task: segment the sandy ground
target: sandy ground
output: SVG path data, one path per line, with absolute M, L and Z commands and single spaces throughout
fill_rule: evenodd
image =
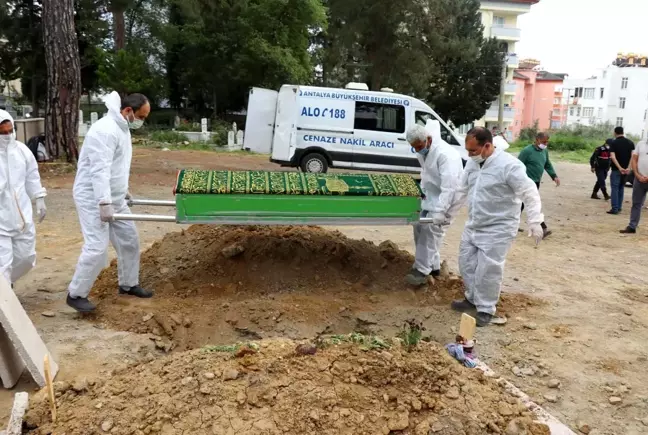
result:
M 645 342 L 648 337 L 648 275 L 642 265 L 648 251 L 648 235 L 623 236 L 618 233 L 627 223 L 630 206 L 627 201 L 620 216 L 606 215 L 606 202 L 588 199 L 594 179 L 587 166 L 558 163 L 557 168 L 563 184 L 557 189 L 547 177 L 541 189 L 547 222 L 555 234 L 538 248 L 522 233 L 509 254 L 503 292 L 530 294 L 545 302 L 514 314 L 505 327 L 492 327 L 478 331 L 478 350 L 483 360 L 507 377 L 566 424 L 575 429 L 586 422 L 592 429 L 591 434 L 648 434 L 648 373 L 645 369 L 648 353 Z M 81 318 L 65 306 L 65 289 L 72 275 L 82 242 L 71 194 L 72 175 L 48 169 L 43 171 L 44 184 L 49 190 L 47 220 L 38 227 L 38 266 L 18 284 L 16 291 L 61 368 L 57 380 L 67 380 L 104 372 L 118 365 L 160 354 L 146 336 L 111 330 Z M 131 182 L 133 195 L 169 200 L 177 168 L 198 167 L 217 169 L 278 169 L 263 157 L 199 152 L 161 151 L 139 148 L 135 153 Z M 452 341 L 460 318 L 445 306 L 417 306 L 417 292 L 402 292 L 394 297 L 404 302 L 374 312 L 376 333 L 392 334 L 405 319 L 420 318 L 433 338 L 441 343 Z M 413 250 L 411 229 L 403 227 L 340 227 L 340 231 L 352 238 L 381 242 L 389 239 L 405 250 Z M 449 231 L 442 255 L 456 271 L 458 246 L 466 210 Z M 168 232 L 180 230 L 173 224 L 141 223 L 139 227 L 143 250 Z M 14 391 L 32 390 L 36 387 L 26 380 L 13 391 L 0 391 L 0 421 L 5 421 Z M 550 389 L 547 384 L 556 380 L 560 382 L 560 389 Z M 44 311 L 54 311 L 55 317 L 43 317 Z M 612 405 L 610 397 L 619 397 L 622 402 Z

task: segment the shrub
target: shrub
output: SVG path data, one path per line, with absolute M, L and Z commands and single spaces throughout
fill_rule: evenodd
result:
M 524 128 L 520 131 L 520 134 L 518 140 L 530 143 L 534 142 L 536 138 L 539 131 L 538 125 L 538 121 L 536 120 L 533 126 Z
M 184 135 L 175 131 L 154 131 L 150 136 L 151 141 L 166 143 L 175 144 L 182 143 L 188 140 Z
M 228 133 L 231 129 L 231 124 L 227 122 L 216 118 L 209 121 L 211 126 L 210 131 L 214 134 L 212 140 L 215 145 L 222 147 L 227 145 L 228 137 Z

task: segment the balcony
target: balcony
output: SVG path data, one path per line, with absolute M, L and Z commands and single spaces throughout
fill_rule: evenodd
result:
M 519 41 L 521 38 L 521 30 L 518 28 L 503 26 L 491 26 L 491 36 L 501 40 L 515 41 Z
M 494 103 L 487 111 L 485 115 L 485 122 L 498 122 L 498 116 L 499 110 L 498 106 Z M 510 107 L 504 107 L 504 121 L 509 122 L 513 122 L 515 114 L 515 109 Z
M 510 68 L 515 69 L 519 67 L 519 58 L 517 54 L 513 53 L 508 53 L 507 58 L 507 67 Z
M 516 94 L 517 86 L 516 82 L 514 81 L 507 81 L 505 85 L 505 94 L 508 95 L 514 95 Z

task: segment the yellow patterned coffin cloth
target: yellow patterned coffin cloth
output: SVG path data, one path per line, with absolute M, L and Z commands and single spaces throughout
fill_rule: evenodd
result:
M 395 174 L 382 175 L 364 174 L 316 174 L 297 172 L 237 171 L 181 170 L 178 174 L 174 194 L 266 194 L 289 195 L 337 195 L 421 197 L 421 192 L 419 186 L 411 176 Z

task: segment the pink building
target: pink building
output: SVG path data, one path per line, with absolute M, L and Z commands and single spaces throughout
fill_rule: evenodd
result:
M 516 90 L 513 105 L 515 112 L 511 130 L 513 137 L 518 138 L 520 131 L 524 128 L 533 126 L 537 119 L 539 129 L 544 130 L 559 127 L 562 116 L 562 93 L 561 89 L 565 74 L 554 74 L 544 71 L 535 71 L 531 69 L 517 69 L 514 74 L 514 81 L 516 85 Z

